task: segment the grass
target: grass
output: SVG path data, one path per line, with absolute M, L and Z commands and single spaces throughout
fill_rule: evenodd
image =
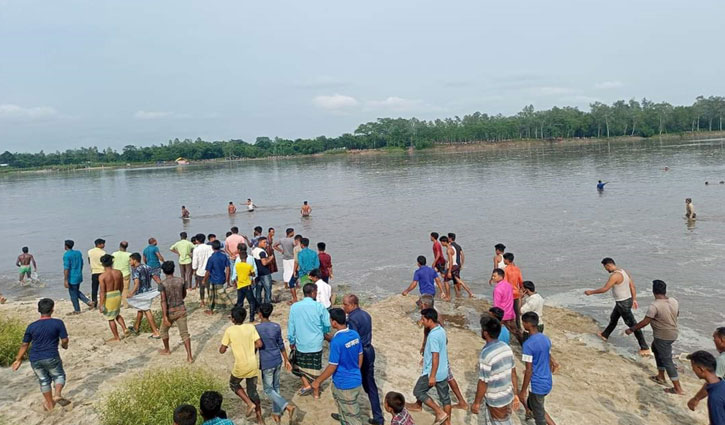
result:
M 190 404 L 198 408 L 201 395 L 204 391 L 218 391 L 225 395 L 225 383 L 206 371 L 184 367 L 178 367 L 165 370 L 155 370 L 145 372 L 131 378 L 119 385 L 118 389 L 108 395 L 98 405 L 102 425 L 148 425 L 167 424 L 171 423 L 174 409 L 181 404 Z M 198 424 L 203 423 L 199 414 Z
M 0 367 L 9 367 L 13 362 L 21 345 L 25 330 L 26 324 L 19 320 L 0 316 Z
M 200 308 L 200 302 L 189 302 L 185 303 L 187 311 L 187 316 L 191 314 L 196 310 Z M 149 323 L 144 315 L 140 327 L 140 333 L 151 333 L 152 331 Z M 162 321 L 162 314 L 161 310 L 152 310 L 152 314 L 157 327 L 160 329 Z M 127 318 L 125 318 L 129 326 L 133 325 L 133 321 L 135 320 L 135 314 L 130 316 L 130 320 Z

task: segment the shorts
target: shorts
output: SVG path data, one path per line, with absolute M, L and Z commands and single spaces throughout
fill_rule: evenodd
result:
M 242 381 L 245 381 L 246 387 L 246 392 L 248 396 L 253 403 L 258 404 L 260 403 L 260 399 L 259 395 L 257 391 L 257 376 L 249 378 L 238 378 L 233 375 L 230 376 L 229 385 L 230 389 L 236 394 L 242 387 L 241 385 Z
M 415 385 L 413 392 L 416 399 L 419 402 L 425 403 L 430 397 L 427 393 L 431 388 L 428 383 L 429 375 L 421 375 Z M 447 380 L 436 382 L 435 386 L 441 406 L 451 406 L 451 401 L 449 391 L 449 386 Z
M 178 328 L 180 337 L 184 342 L 190 338 L 188 330 L 188 325 L 187 321 L 186 310 L 185 309 L 181 310 L 168 312 L 168 319 L 172 326 L 176 324 Z M 169 331 L 170 327 L 165 326 L 162 320 L 159 332 L 162 339 L 169 339 Z
M 453 265 L 451 269 L 451 276 L 454 281 L 456 280 L 460 280 L 460 266 L 456 265 Z
M 545 399 L 546 395 L 540 395 L 530 392 L 527 398 L 526 402 L 528 407 L 532 412 L 536 425 L 546 425 Z
M 55 357 L 31 362 L 31 366 L 38 379 L 41 388 L 41 392 L 46 393 L 51 391 L 51 383 L 55 383 L 55 385 L 65 385 L 65 381 L 66 377 L 60 357 Z
M 297 286 L 298 278 L 293 274 L 288 283 L 288 287 L 290 288 L 294 288 Z
M 159 277 L 160 279 L 161 273 L 161 268 L 159 267 L 151 267 L 150 269 L 150 273 L 152 277 Z
M 445 274 L 446 272 L 445 263 L 441 263 L 434 266 L 435 270 L 440 274 Z
M 26 274 L 30 275 L 32 270 L 31 265 L 25 265 L 19 267 L 19 274 L 24 275 L 22 274 Z

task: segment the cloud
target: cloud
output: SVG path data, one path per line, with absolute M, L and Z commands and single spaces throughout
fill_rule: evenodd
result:
M 574 91 L 572 89 L 564 87 L 552 86 L 542 86 L 540 87 L 534 87 L 530 89 L 530 93 L 541 96 L 549 96 L 570 94 Z
M 623 83 L 620 81 L 604 81 L 595 84 L 595 88 L 600 89 L 611 89 L 618 88 L 623 86 Z
M 151 120 L 167 118 L 174 116 L 173 112 L 149 111 L 139 110 L 133 114 L 135 119 L 144 120 Z
M 318 107 L 329 111 L 340 112 L 356 107 L 359 103 L 357 99 L 350 96 L 338 94 L 331 95 L 320 95 L 313 98 L 312 103 Z
M 59 112 L 54 108 L 47 106 L 25 107 L 13 104 L 0 104 L 0 119 L 36 120 L 44 119 L 55 118 L 60 116 Z

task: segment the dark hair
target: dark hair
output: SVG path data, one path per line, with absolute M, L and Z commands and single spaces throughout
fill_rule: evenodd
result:
M 230 200 L 229 205 L 233 205 L 233 201 L 231 201 Z
M 44 298 L 38 301 L 38 312 L 42 315 L 46 315 L 50 314 L 53 310 L 54 306 L 54 302 L 52 299 L 48 298 Z
M 221 409 L 223 399 L 222 395 L 218 392 L 214 391 L 206 391 L 201 395 L 200 402 L 200 409 L 202 417 L 206 420 L 212 419 L 216 418 Z
M 148 240 L 148 244 L 152 244 L 154 242 L 155 238 L 151 237 Z
M 243 307 L 239 306 L 232 308 L 231 315 L 234 323 L 237 324 L 243 324 L 245 319 L 246 319 L 247 313 L 246 309 Z
M 403 394 L 397 392 L 389 391 L 385 396 L 385 402 L 393 411 L 396 414 L 400 413 L 405 407 L 405 399 Z
M 243 252 L 242 251 L 246 253 L 247 249 L 247 245 L 244 242 L 240 242 L 237 247 L 239 252 Z
M 287 228 L 286 231 L 286 235 L 288 235 L 294 232 L 294 229 L 292 228 Z
M 500 243 L 499 243 L 494 246 L 495 250 L 502 251 L 502 252 L 505 251 L 506 247 L 506 246 Z
M 164 262 L 161 266 L 162 271 L 167 275 L 173 275 L 173 274 L 175 270 L 175 265 L 173 261 L 167 260 L 168 261 L 164 261 Z
M 303 293 L 305 297 L 310 296 L 311 296 L 313 292 L 317 291 L 317 285 L 313 283 L 308 283 L 303 286 Z
M 264 229 L 260 226 L 255 226 L 253 230 L 256 232 L 260 233 L 261 234 L 263 230 Z
M 448 237 L 446 236 L 441 236 L 439 239 L 440 242 L 448 243 L 449 241 Z
M 102 256 L 101 255 L 100 261 L 101 265 L 105 267 L 112 267 L 113 265 L 113 261 L 114 259 L 112 255 L 106 254 Z
M 67 248 L 72 249 L 74 246 L 74 241 L 72 240 L 66 240 L 65 239 L 64 244 Z
M 532 292 L 535 292 L 535 286 L 533 282 L 531 281 L 524 281 L 522 284 L 525 289 Z
M 449 240 L 454 241 L 455 241 L 456 237 L 455 233 L 448 233 L 447 235 Z
M 196 242 L 197 238 L 196 240 L 196 236 L 192 236 L 190 240 L 192 243 Z
M 435 232 L 431 232 L 430 235 L 432 237 L 437 240 L 439 237 L 439 233 Z M 390 394 L 389 392 L 388 394 Z
M 428 308 L 421 310 L 420 314 L 423 318 L 431 320 L 436 323 L 438 323 L 438 314 L 436 310 L 432 308 Z
M 521 320 L 526 323 L 528 323 L 534 326 L 538 326 L 539 322 L 539 318 L 537 313 L 531 311 L 526 313 L 525 313 L 521 316 Z
M 307 205 L 308 203 L 308 201 L 303 201 L 304 205 Z
M 491 307 L 488 311 L 492 314 L 493 314 L 495 318 L 497 318 L 500 322 L 503 318 L 504 314 L 503 308 L 502 310 L 500 307 Z
M 260 236 L 257 240 L 258 243 L 262 241 L 267 241 L 267 237 L 263 236 Z
M 325 251 L 326 249 L 326 243 L 324 242 L 318 242 L 317 245 L 318 250 L 321 251 Z
M 319 269 L 312 269 L 308 274 L 309 277 L 314 277 L 320 279 L 321 277 L 321 273 Z
M 613 264 L 611 265 L 616 265 L 615 261 L 611 258 L 609 257 L 605 257 L 607 258 L 602 259 L 601 264 L 607 266 L 605 265 Z
M 329 310 L 330 319 L 335 321 L 336 322 L 341 325 L 346 325 L 347 319 L 346 320 L 346 315 L 343 309 L 339 308 L 333 308 Z
M 435 303 L 434 298 L 432 295 L 428 294 L 424 294 L 422 295 L 421 295 L 416 303 L 419 307 L 423 305 L 428 307 L 425 308 L 433 308 L 433 307 Z
M 22 252 L 24 253 L 28 253 L 29 249 L 28 247 L 22 247 Z
M 103 244 L 105 244 L 105 240 L 100 238 L 99 238 L 94 241 L 94 245 L 97 246 Z
M 203 244 L 205 242 L 206 238 L 204 234 L 200 233 L 196 235 L 196 240 L 201 244 Z
M 218 240 L 214 240 L 211 244 L 213 250 L 220 250 L 221 246 L 221 242 Z
M 216 235 L 212 233 L 209 233 L 207 236 L 207 237 L 210 241 L 211 238 L 216 238 Z
M 417 263 L 420 265 L 425 265 L 427 261 L 425 256 L 421 255 L 417 257 Z
M 231 231 L 227 231 L 225 235 L 227 237 L 231 236 L 232 234 L 232 232 Z
M 120 242 L 119 246 L 125 249 L 128 248 L 128 243 L 127 241 L 123 241 L 121 242 Z
M 301 240 L 301 245 L 308 248 L 310 241 L 308 238 L 304 238 L 304 236 Z
M 499 268 L 497 268 L 493 270 L 493 273 L 498 275 L 502 277 L 505 277 L 505 273 L 503 269 Z
M 239 230 L 237 226 L 234 226 L 230 228 L 231 232 L 235 234 L 238 233 Z
M 274 227 L 269 227 L 268 230 L 268 232 L 274 231 L 276 232 Z
M 139 262 L 141 261 L 141 255 L 139 253 L 135 252 L 130 255 L 130 259 L 133 259 Z
M 187 232 L 180 232 L 180 238 L 182 239 L 186 239 L 188 236 Z
M 259 311 L 265 319 L 268 319 L 271 315 L 273 311 L 273 305 L 270 303 L 262 303 L 259 308 Z
M 501 322 L 496 318 L 485 314 L 481 316 L 480 323 L 481 329 L 489 334 L 490 337 L 496 339 L 499 337 L 501 330 Z
M 348 294 L 344 297 L 347 298 L 352 305 L 359 306 L 359 298 L 354 294 Z
M 503 259 L 510 261 L 508 262 L 513 262 L 514 260 L 514 254 L 509 252 L 507 253 L 505 253 L 502 255 Z
M 175 409 L 173 415 L 173 420 L 176 425 L 195 425 L 197 420 L 197 411 L 195 407 L 191 405 L 187 404 L 182 404 Z
M 301 241 L 303 239 L 302 235 L 299 235 L 299 234 L 295 236 L 294 239 L 295 240 Z
M 718 337 L 723 338 L 725 338 L 725 327 L 718 327 L 715 331 L 714 333 L 718 335 Z
M 653 294 L 660 295 L 665 295 L 666 293 L 666 284 L 664 281 L 660 280 L 653 280 L 652 284 L 653 284 L 652 288 Z
M 715 372 L 717 367 L 717 362 L 715 357 L 710 353 L 706 351 L 701 350 L 690 354 L 686 357 L 694 364 L 703 367 L 707 370 L 711 372 Z

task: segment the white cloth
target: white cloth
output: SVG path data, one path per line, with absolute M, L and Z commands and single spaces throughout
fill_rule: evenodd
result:
M 614 298 L 615 302 L 622 301 L 626 300 L 632 297 L 631 292 L 629 287 L 631 279 L 626 271 L 622 269 L 614 271 L 621 274 L 623 278 L 622 282 L 619 284 L 615 284 L 612 288 L 612 294 Z
M 128 305 L 141 311 L 146 311 L 150 310 L 152 305 L 153 299 L 159 296 L 160 292 L 157 290 L 153 290 L 148 292 L 140 293 L 128 298 L 127 299 Z
M 283 280 L 285 283 L 289 283 L 293 275 L 294 271 L 294 266 L 295 262 L 294 258 L 289 260 L 283 260 Z
M 316 301 L 322 304 L 326 308 L 330 308 L 331 304 L 331 286 L 323 280 L 319 279 L 315 284 L 317 285 L 317 296 Z
M 522 306 L 521 307 L 521 314 L 532 311 L 538 315 L 539 319 L 539 324 L 543 324 L 543 314 L 544 300 L 542 296 L 537 293 L 526 297 Z
M 210 245 L 204 244 L 199 244 L 194 247 L 192 254 L 192 269 L 196 271 L 196 275 L 200 277 L 204 277 L 206 272 L 206 268 L 207 262 L 209 258 L 213 253 L 213 249 Z

